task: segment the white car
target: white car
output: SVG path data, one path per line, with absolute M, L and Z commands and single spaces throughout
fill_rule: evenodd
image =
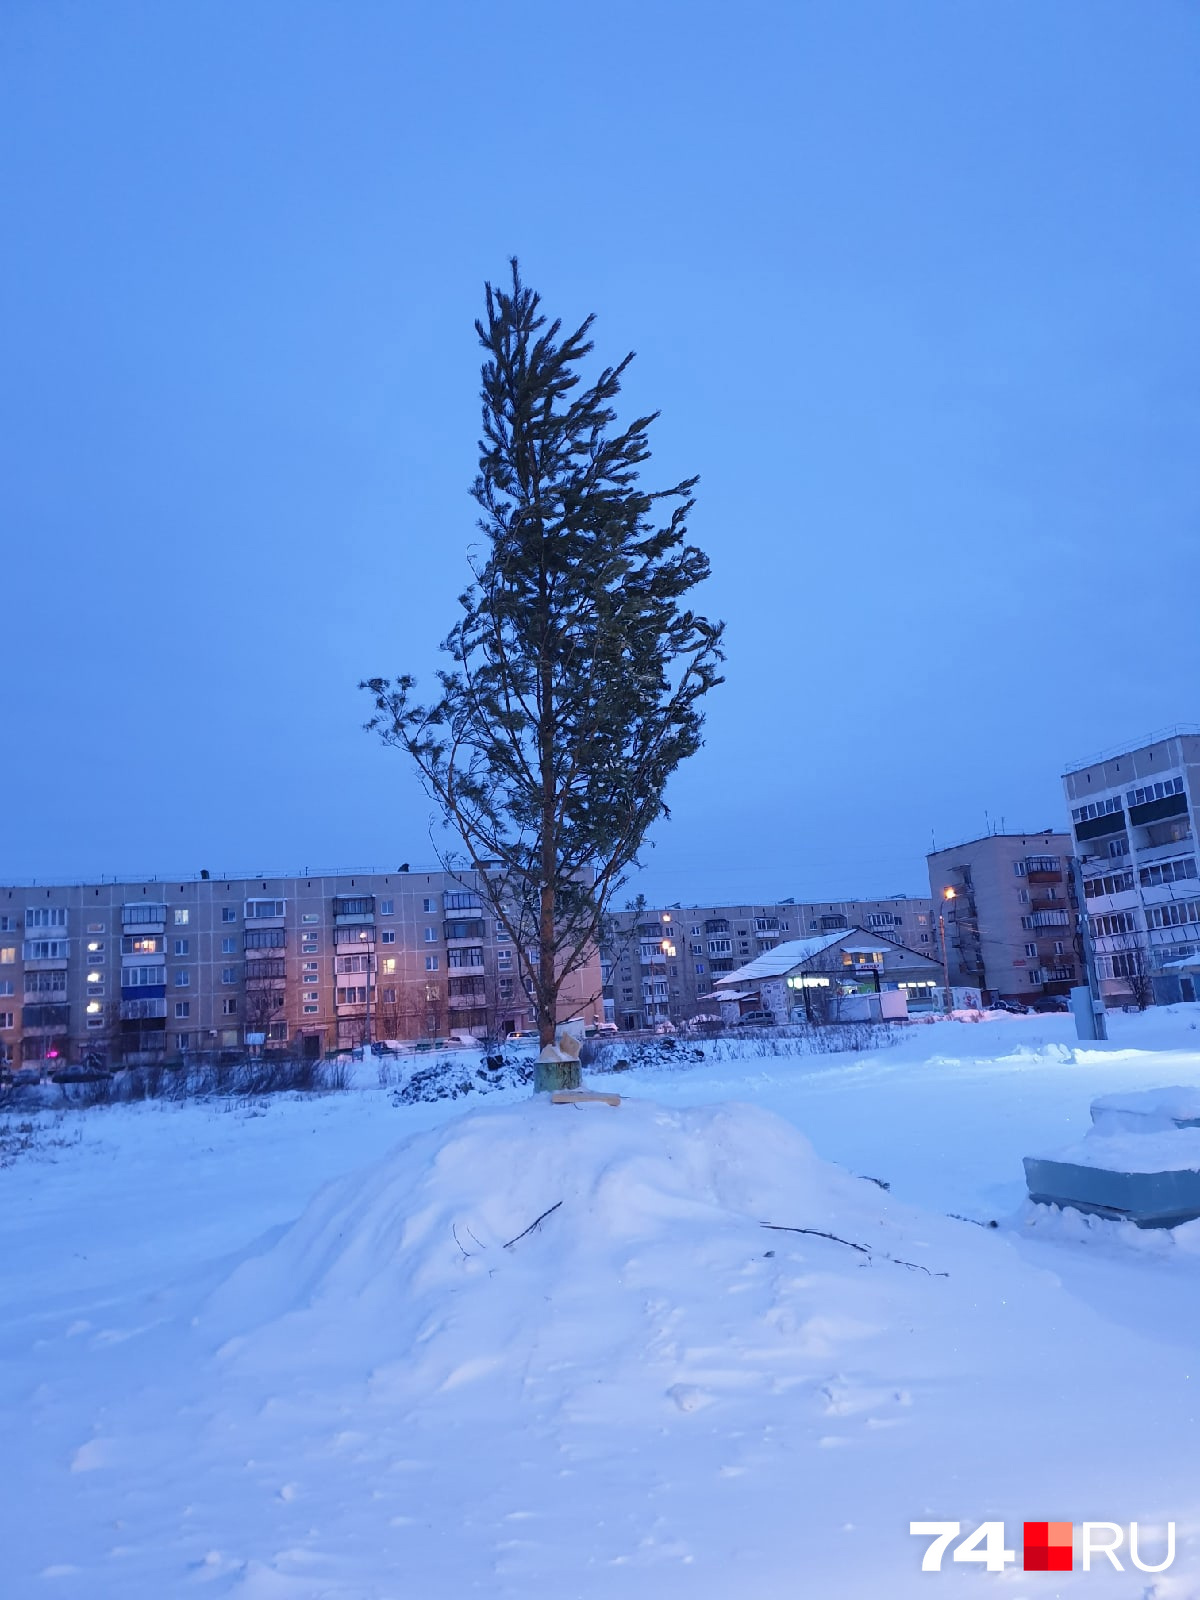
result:
M 536 1044 L 539 1039 L 539 1033 L 527 1030 L 520 1030 L 509 1033 L 506 1037 L 506 1042 L 515 1043 Z
M 600 1021 L 588 1025 L 586 1031 L 588 1037 L 617 1035 L 619 1031 L 617 1023 L 609 1021 Z

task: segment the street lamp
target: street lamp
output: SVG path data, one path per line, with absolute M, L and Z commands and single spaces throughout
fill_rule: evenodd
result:
M 948 1015 L 952 1009 L 952 996 L 950 982 L 947 938 L 945 924 L 945 904 L 957 898 L 957 891 L 949 886 L 942 891 L 942 908 L 939 913 L 939 924 L 942 948 L 945 985 L 943 1010 Z

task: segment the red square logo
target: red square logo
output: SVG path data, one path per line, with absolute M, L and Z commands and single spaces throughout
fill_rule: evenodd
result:
M 1024 1571 L 1071 1571 L 1073 1565 L 1072 1524 L 1065 1522 L 1024 1522 Z

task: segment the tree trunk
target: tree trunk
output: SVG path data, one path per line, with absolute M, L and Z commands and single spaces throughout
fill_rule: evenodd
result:
M 554 1045 L 557 1031 L 557 989 L 555 919 L 555 881 L 557 865 L 557 841 L 555 831 L 553 681 L 549 663 L 544 663 L 541 670 L 541 727 L 539 737 L 539 754 L 542 784 L 541 807 L 541 885 L 539 909 L 539 961 L 536 989 L 538 1001 L 539 1040 L 542 1048 Z M 534 1092 L 579 1088 L 581 1080 L 578 1061 L 538 1062 L 535 1068 Z

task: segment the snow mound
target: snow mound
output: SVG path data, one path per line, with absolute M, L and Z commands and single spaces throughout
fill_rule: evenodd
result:
M 558 1107 L 542 1098 L 475 1111 L 404 1142 L 384 1159 L 321 1190 L 302 1217 L 264 1253 L 243 1262 L 212 1297 L 199 1321 L 235 1373 L 367 1373 L 375 1396 L 407 1406 L 470 1387 L 473 1407 L 542 1390 L 558 1406 L 588 1406 L 602 1387 L 609 1405 L 644 1406 L 652 1397 L 683 1412 L 699 1410 L 715 1392 L 758 1382 L 777 1383 L 879 1327 L 878 1295 L 866 1291 L 864 1265 L 906 1277 L 891 1257 L 921 1252 L 920 1242 L 901 1250 L 895 1203 L 877 1186 L 821 1161 L 794 1127 L 772 1113 L 742 1104 L 671 1110 L 643 1101 Z M 823 1231 L 859 1245 L 762 1228 L 762 1224 Z M 801 1259 L 812 1273 L 795 1276 Z

